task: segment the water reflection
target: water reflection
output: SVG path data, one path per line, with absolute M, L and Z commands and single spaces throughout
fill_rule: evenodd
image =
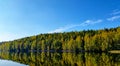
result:
M 48 52 L 44 53 L 45 52 L 39 53 L 14 53 L 4 52 L 0 52 L 0 57 L 1 59 L 10 60 L 21 63 L 21 64 L 25 64 L 31 66 L 120 66 L 120 55 L 118 54 L 101 53 L 52 53 Z
M 8 60 L 4 60 L 0 59 L 0 66 L 29 66 L 27 65 L 26 65 L 18 63 Z

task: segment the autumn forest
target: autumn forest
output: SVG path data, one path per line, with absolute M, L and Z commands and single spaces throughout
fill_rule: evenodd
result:
M 116 27 L 118 28 L 103 29 L 99 30 L 89 30 L 77 31 L 69 32 L 59 33 L 47 34 L 43 34 L 27 37 L 19 39 L 17 39 L 13 41 L 1 42 L 0 45 L 0 51 L 7 51 L 20 52 L 37 51 L 37 52 L 42 51 L 51 51 L 49 52 L 53 51 L 57 52 L 66 51 L 78 52 L 87 51 L 92 51 L 96 52 L 101 51 L 99 52 L 104 51 L 104 52 L 108 51 L 113 50 L 118 50 L 120 46 L 120 27 Z

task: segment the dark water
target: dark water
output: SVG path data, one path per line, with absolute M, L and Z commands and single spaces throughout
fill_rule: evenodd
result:
M 0 52 L 0 66 L 120 66 L 120 54 L 116 54 L 104 53 L 52 53 L 48 52 L 36 53 L 14 53 L 4 52 Z

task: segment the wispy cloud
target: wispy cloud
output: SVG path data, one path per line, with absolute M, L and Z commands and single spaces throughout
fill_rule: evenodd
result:
M 98 19 L 100 20 L 86 20 L 85 22 L 81 23 L 80 27 L 81 26 L 85 26 L 90 25 L 94 25 L 94 24 L 102 22 L 104 20 Z
M 117 9 L 113 10 L 113 12 L 111 14 L 112 16 L 106 19 L 109 21 L 114 21 L 120 19 L 120 10 L 118 9 Z
M 117 9 L 112 11 L 114 12 L 110 14 L 112 15 L 116 15 L 120 14 L 120 10 Z
M 62 32 L 71 28 L 73 28 L 78 26 L 80 25 L 67 25 L 63 27 L 61 27 L 59 28 L 49 32 L 47 33 L 51 33 Z
M 109 21 L 113 21 L 119 19 L 120 19 L 120 15 L 116 15 L 118 16 L 113 16 L 109 18 L 106 19 Z
M 48 32 L 49 33 L 53 33 L 62 32 L 75 27 L 82 26 L 94 25 L 94 24 L 102 22 L 102 20 L 100 19 L 98 20 L 87 20 L 80 24 L 72 25 L 67 25 L 63 27 L 61 27 L 52 31 Z

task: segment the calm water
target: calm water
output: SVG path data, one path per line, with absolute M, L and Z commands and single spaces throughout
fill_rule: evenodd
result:
M 50 52 L 43 53 L 45 52 L 41 53 L 14 53 L 4 52 L 0 52 L 0 66 L 120 66 L 120 54 L 116 54 L 104 53 L 48 53 Z
M 15 62 L 8 60 L 6 60 L 0 59 L 0 66 L 29 66 L 27 65 L 26 65 Z

